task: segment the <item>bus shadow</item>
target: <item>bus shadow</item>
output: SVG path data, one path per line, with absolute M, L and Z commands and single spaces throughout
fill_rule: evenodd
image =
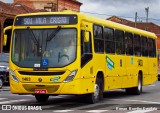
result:
M 85 101 L 86 97 L 82 95 L 81 96 L 73 95 L 62 95 L 58 96 L 50 96 L 49 100 L 44 104 L 58 104 L 64 103 L 62 104 L 69 103 L 75 103 L 79 104 L 77 103 L 82 104 L 89 104 L 86 100 Z M 132 97 L 143 96 L 144 94 L 148 94 L 151 92 L 142 92 L 141 95 L 136 95 L 128 94 L 124 91 L 126 90 L 113 90 L 115 91 L 110 91 L 104 92 L 103 97 L 103 99 L 104 101 L 108 99 L 116 99 L 125 98 Z M 41 103 L 43 104 L 45 103 Z
M 132 97 L 141 96 L 139 95 L 132 94 L 128 94 L 124 91 L 126 90 L 114 90 L 112 91 L 103 92 L 105 93 L 103 95 L 104 99 L 110 99 L 121 98 L 128 97 Z M 151 92 L 142 92 L 141 95 L 147 94 Z
M 89 103 L 87 103 L 86 98 L 83 96 L 67 95 L 61 95 L 59 96 L 50 96 L 49 100 L 46 102 L 41 103 L 36 101 L 35 99 L 31 101 L 33 102 L 31 103 L 32 102 L 25 103 L 21 103 L 23 106 L 23 104 L 25 105 L 42 106 L 42 109 L 45 110 L 60 110 L 76 108 L 83 107 L 81 108 L 85 107 L 85 109 L 87 109 L 86 106 L 91 107 Z M 94 104 L 95 106 L 99 106 L 103 103 L 104 104 L 105 102 L 105 106 L 109 105 L 113 105 L 110 103 L 112 100 L 113 99 L 129 98 L 128 97 L 130 98 L 138 96 L 136 95 L 131 95 L 125 94 L 127 93 L 123 90 L 115 90 L 113 91 L 109 91 L 105 92 L 103 96 L 104 96 L 104 99 L 98 103 Z M 150 93 L 151 92 L 143 92 L 142 95 Z M 119 100 L 118 99 L 116 103 L 119 104 Z M 107 100 L 111 100 L 111 101 L 107 101 Z

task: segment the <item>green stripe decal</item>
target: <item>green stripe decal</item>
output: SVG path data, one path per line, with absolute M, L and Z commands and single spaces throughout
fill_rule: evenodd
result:
M 114 68 L 114 62 L 107 56 L 106 55 L 106 60 L 108 68 L 111 70 Z

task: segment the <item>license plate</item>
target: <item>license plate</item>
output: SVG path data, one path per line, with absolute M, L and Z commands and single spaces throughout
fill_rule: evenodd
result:
M 46 94 L 46 89 L 35 89 L 34 92 L 36 94 Z

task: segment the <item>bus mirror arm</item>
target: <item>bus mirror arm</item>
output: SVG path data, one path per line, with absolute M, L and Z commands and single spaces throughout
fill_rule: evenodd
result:
M 3 46 L 6 46 L 7 42 L 7 36 L 6 32 L 7 30 L 11 30 L 12 28 L 12 26 L 7 26 L 9 27 L 4 28 L 3 33 L 4 34 L 3 38 L 4 36 L 3 41 Z

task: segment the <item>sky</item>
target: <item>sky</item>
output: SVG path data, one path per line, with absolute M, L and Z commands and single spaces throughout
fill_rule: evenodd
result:
M 84 4 L 81 7 L 81 12 L 82 12 L 94 15 L 104 19 L 108 18 L 112 16 L 117 16 L 126 19 L 130 20 L 135 21 L 135 14 L 137 11 L 138 17 L 138 19 L 137 20 L 141 22 L 146 22 L 146 13 L 145 8 L 149 7 L 149 11 L 148 16 L 149 19 L 148 22 L 153 22 L 159 25 L 160 25 L 160 0 L 78 0 Z
M 6 3 L 12 3 L 14 1 L 12 0 L 0 0 L 1 1 L 5 2 Z
M 146 13 L 145 8 L 149 7 L 148 20 L 148 22 L 153 22 L 159 25 L 160 25 L 160 0 L 77 0 L 84 4 L 81 7 L 81 12 L 96 16 L 104 19 L 108 18 L 112 16 L 116 16 L 133 21 L 135 21 L 135 15 L 136 11 L 138 15 L 138 19 L 136 19 L 140 22 L 146 22 Z M 9 3 L 13 2 L 13 0 L 0 0 L 1 1 Z

